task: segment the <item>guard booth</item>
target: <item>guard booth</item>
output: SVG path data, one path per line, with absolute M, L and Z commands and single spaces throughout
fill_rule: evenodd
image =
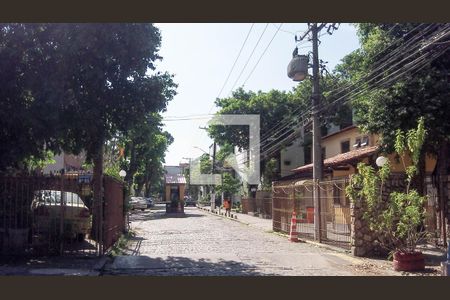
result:
M 178 174 L 176 175 L 165 175 L 165 195 L 166 213 L 184 213 L 184 201 L 186 182 L 186 178 L 182 175 Z

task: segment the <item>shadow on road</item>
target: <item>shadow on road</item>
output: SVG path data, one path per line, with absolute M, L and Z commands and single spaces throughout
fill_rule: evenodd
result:
M 220 260 L 216 262 L 210 261 L 203 259 L 195 260 L 185 257 L 175 257 L 170 256 L 166 258 L 153 258 L 146 256 L 117 256 L 112 264 L 105 268 L 103 275 L 130 275 L 153 276 L 273 276 L 277 274 L 262 273 L 254 266 L 240 262 L 225 260 Z
M 126 254 L 132 256 L 137 256 L 140 254 L 140 250 L 142 242 L 145 239 L 141 237 L 133 237 L 129 239 L 128 246 L 132 246 L 131 247 L 127 247 L 124 249 L 123 249 Z

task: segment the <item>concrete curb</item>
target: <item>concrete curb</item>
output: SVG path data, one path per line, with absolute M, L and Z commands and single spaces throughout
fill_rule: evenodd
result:
M 93 270 L 98 271 L 102 271 L 104 268 L 106 264 L 109 260 L 109 258 L 110 257 L 105 256 L 101 257 L 99 261 L 93 266 Z
M 223 213 L 215 212 L 211 212 L 211 210 L 209 209 L 197 206 L 197 208 L 207 212 L 210 214 L 214 215 L 227 219 L 241 223 L 241 224 L 250 225 L 249 223 L 246 223 L 242 221 L 237 218 L 237 215 L 233 214 L 231 214 L 232 217 L 225 216 Z

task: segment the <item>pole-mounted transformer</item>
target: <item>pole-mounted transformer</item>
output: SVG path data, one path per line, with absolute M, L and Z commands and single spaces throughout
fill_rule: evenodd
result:
M 294 53 L 294 55 L 287 68 L 287 73 L 288 77 L 292 79 L 294 81 L 301 81 L 305 79 L 308 73 L 308 70 L 309 56 L 305 55 L 299 55 Z

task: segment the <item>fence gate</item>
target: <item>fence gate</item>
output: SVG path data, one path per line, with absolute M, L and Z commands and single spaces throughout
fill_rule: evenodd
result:
M 0 256 L 14 255 L 27 256 L 60 255 L 92 256 L 102 254 L 112 246 L 124 229 L 123 187 L 121 183 L 107 176 L 104 177 L 104 192 L 103 215 L 100 219 L 98 205 L 93 205 L 92 175 L 80 174 L 66 174 L 54 176 L 6 176 L 0 177 Z M 98 234 L 101 229 L 102 235 Z
M 273 230 L 289 233 L 292 214 L 295 210 L 297 218 L 297 230 L 299 238 L 314 239 L 315 224 L 314 223 L 314 207 L 313 194 L 314 186 L 312 181 L 308 180 L 303 181 L 283 182 L 279 182 L 273 185 Z M 320 198 L 321 232 L 320 230 L 321 242 L 328 243 L 344 248 L 349 249 L 351 244 L 351 232 L 350 203 L 349 199 L 345 195 L 345 187 L 348 181 L 342 180 L 334 180 L 332 181 L 325 181 L 318 183 Z
M 103 211 L 104 215 L 103 222 L 103 249 L 106 251 L 111 248 L 125 230 L 125 226 L 124 193 L 123 184 L 111 177 L 104 176 L 104 207 Z

